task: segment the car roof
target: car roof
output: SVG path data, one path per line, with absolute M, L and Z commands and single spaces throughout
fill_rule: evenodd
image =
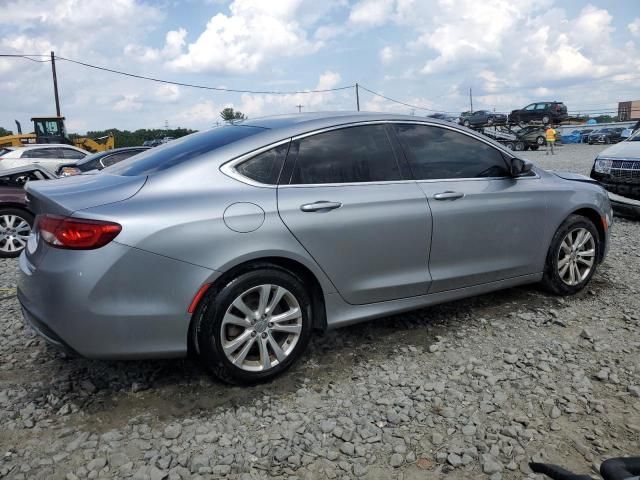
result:
M 44 143 L 42 144 L 30 144 L 19 147 L 13 147 L 16 149 L 30 149 L 47 148 L 56 147 L 54 148 L 63 147 L 70 148 L 82 151 L 85 151 L 73 145 L 58 143 Z

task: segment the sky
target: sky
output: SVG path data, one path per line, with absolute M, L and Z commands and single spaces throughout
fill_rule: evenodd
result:
M 384 111 L 425 116 L 435 111 L 460 112 L 469 109 L 469 89 L 473 89 L 473 108 L 507 112 L 535 101 L 563 100 L 571 113 L 615 110 L 619 101 L 640 99 L 640 0 L 322 0 L 0 0 L 0 54 L 50 54 L 129 73 L 184 83 L 241 90 L 291 92 L 328 89 L 357 84 L 383 95 L 421 108 L 410 108 L 360 89 L 360 110 Z M 84 133 L 89 130 L 179 127 L 202 129 L 215 125 L 223 108 L 231 106 L 252 118 L 301 111 L 356 110 L 355 88 L 321 93 L 258 94 L 223 92 L 157 83 L 84 67 L 64 60 L 56 60 L 61 109 L 70 132 Z M 28 126 L 31 116 L 55 114 L 50 63 L 0 57 L 0 126 L 14 130 L 14 118 Z

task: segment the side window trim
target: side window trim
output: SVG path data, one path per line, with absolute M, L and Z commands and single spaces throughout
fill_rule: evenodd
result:
M 291 148 L 292 138 L 289 137 L 259 148 L 228 161 L 219 167 L 220 171 L 227 176 L 246 184 L 258 187 L 267 188 L 277 188 L 282 179 L 284 170 L 285 170 Z M 277 184 L 266 184 L 256 181 L 245 176 L 238 172 L 235 167 L 246 161 L 250 160 L 260 154 L 283 145 L 288 144 L 288 149 L 283 168 L 281 169 Z

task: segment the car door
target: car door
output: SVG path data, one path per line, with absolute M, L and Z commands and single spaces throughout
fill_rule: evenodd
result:
M 539 239 L 544 238 L 546 202 L 543 184 L 536 174 L 522 178 L 510 178 L 504 153 L 493 145 L 465 132 L 435 125 L 411 124 L 395 124 L 395 130 L 415 178 L 427 197 L 431 210 L 433 223 L 429 269 L 432 279 L 430 293 L 462 288 L 519 276 L 542 272 L 548 245 L 540 245 Z
M 520 120 L 523 121 L 527 122 L 533 119 L 535 114 L 535 110 L 536 104 L 531 104 L 527 106 L 520 112 Z
M 281 218 L 292 233 L 329 277 L 344 300 L 352 304 L 364 304 L 426 294 L 430 283 L 428 261 L 431 233 L 431 215 L 425 195 L 415 182 L 403 177 L 386 127 L 383 123 L 338 128 L 293 139 L 278 190 L 278 207 Z
M 35 148 L 27 150 L 22 154 L 21 158 L 25 159 L 27 161 L 24 163 L 32 163 L 37 164 L 48 169 L 48 170 L 55 171 L 55 169 L 51 169 L 48 164 L 51 158 L 55 158 L 57 155 L 62 156 L 61 152 L 58 152 L 59 149 L 52 147 L 45 147 L 41 148 Z

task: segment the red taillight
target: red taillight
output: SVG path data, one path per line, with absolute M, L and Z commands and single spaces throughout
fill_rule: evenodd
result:
M 99 248 L 105 245 L 115 238 L 121 232 L 122 226 L 116 223 L 94 220 L 72 218 L 53 215 L 39 215 L 36 221 L 36 228 L 43 240 L 48 244 L 54 247 L 64 249 L 94 249 Z

